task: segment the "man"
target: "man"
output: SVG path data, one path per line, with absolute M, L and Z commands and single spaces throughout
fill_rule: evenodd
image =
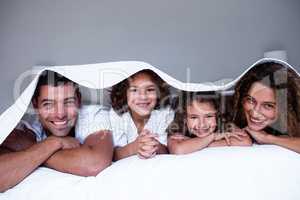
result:
M 80 133 L 75 132 L 75 126 L 77 122 L 79 113 L 81 113 L 81 97 L 79 89 L 75 83 L 64 77 L 54 72 L 48 71 L 44 71 L 39 80 L 34 94 L 32 100 L 32 104 L 36 113 L 37 117 L 21 121 L 0 146 L 0 192 L 3 192 L 17 184 L 21 181 L 38 167 L 42 165 L 62 172 L 74 174 L 82 176 L 95 176 L 101 171 L 110 165 L 113 153 L 111 133 L 104 128 L 100 129 L 96 125 L 96 129 L 91 129 L 88 135 L 80 138 Z M 103 116 L 104 123 L 109 124 Z M 80 144 L 79 139 L 84 143 Z M 85 116 L 83 112 L 82 120 Z

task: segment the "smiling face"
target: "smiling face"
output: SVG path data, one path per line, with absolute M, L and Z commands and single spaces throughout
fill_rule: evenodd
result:
M 190 133 L 194 134 L 198 137 L 205 137 L 209 135 L 215 131 L 217 124 L 216 120 L 216 116 L 217 112 L 212 102 L 199 102 L 195 99 L 191 104 L 187 106 L 187 111 L 186 109 L 187 117 L 187 127 Z
M 273 123 L 277 120 L 278 113 L 278 109 L 277 107 L 275 93 L 273 89 L 259 82 L 254 82 L 250 88 L 247 95 L 244 97 L 243 102 L 243 106 L 244 112 L 247 122 L 248 127 L 253 130 L 258 131 L 262 130 Z
M 41 123 L 47 134 L 57 136 L 65 136 L 69 134 L 71 130 L 75 125 L 77 120 L 78 114 L 78 110 L 80 106 L 80 97 L 76 94 L 76 89 L 72 83 L 67 83 L 67 84 L 56 86 L 46 85 L 40 86 L 39 90 L 39 94 L 34 102 L 34 106 L 38 114 Z
M 156 84 L 152 80 L 150 76 L 145 73 L 139 73 L 131 78 L 130 80 L 129 78 L 129 87 L 127 90 L 127 103 L 132 115 L 141 118 L 149 117 L 149 116 L 156 105 L 158 96 L 157 88 Z

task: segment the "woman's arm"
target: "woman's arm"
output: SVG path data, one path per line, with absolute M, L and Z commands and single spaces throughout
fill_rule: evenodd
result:
M 298 153 L 300 153 L 300 138 L 298 137 L 280 136 L 276 136 L 269 134 L 264 131 L 254 131 L 246 127 L 245 130 L 260 144 L 272 144 L 276 145 L 289 149 Z
M 267 140 L 269 144 L 273 144 L 284 147 L 285 148 L 289 149 L 298 153 L 300 153 L 300 139 L 299 137 L 295 137 L 277 136 L 269 135 Z

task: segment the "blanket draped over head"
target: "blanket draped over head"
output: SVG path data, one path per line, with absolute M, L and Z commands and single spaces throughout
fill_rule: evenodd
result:
M 221 81 L 217 82 L 201 83 L 184 83 L 172 77 L 153 66 L 147 63 L 143 62 L 134 61 L 114 62 L 84 65 L 62 66 L 57 66 L 45 67 L 37 71 L 35 77 L 15 102 L 14 104 L 9 107 L 6 111 L 1 114 L 0 119 L 0 144 L 4 141 L 9 134 L 15 127 L 25 113 L 30 103 L 35 90 L 38 79 L 42 72 L 46 70 L 54 71 L 83 86 L 94 89 L 101 89 L 113 86 L 128 77 L 139 71 L 146 69 L 150 69 L 156 73 L 171 86 L 180 90 L 191 91 L 215 91 L 224 90 L 230 88 L 249 70 L 255 65 L 266 62 L 276 62 L 293 69 L 294 70 L 292 66 L 285 62 L 277 59 L 264 58 L 264 59 L 259 60 L 252 65 L 243 73 L 235 79 L 229 82 L 225 83 Z

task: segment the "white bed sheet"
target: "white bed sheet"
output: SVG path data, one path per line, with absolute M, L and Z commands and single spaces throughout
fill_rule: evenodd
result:
M 132 200 L 165 200 L 167 199 L 178 200 L 186 199 L 191 200 L 195 199 L 214 200 L 224 199 L 237 200 L 299 200 L 300 198 L 300 155 L 296 153 L 280 147 L 271 145 L 255 145 L 252 147 L 221 147 L 209 148 L 187 155 L 159 155 L 152 159 L 144 160 L 134 156 L 116 162 L 102 172 L 96 177 L 81 177 L 63 173 L 47 168 L 41 167 L 29 176 L 22 182 L 13 188 L 0 195 L 0 200 L 15 200 L 19 199 L 26 200 L 56 200 L 65 198 L 75 200 L 79 199 L 92 200 L 98 200 L 102 199 L 109 200 L 125 199 Z

